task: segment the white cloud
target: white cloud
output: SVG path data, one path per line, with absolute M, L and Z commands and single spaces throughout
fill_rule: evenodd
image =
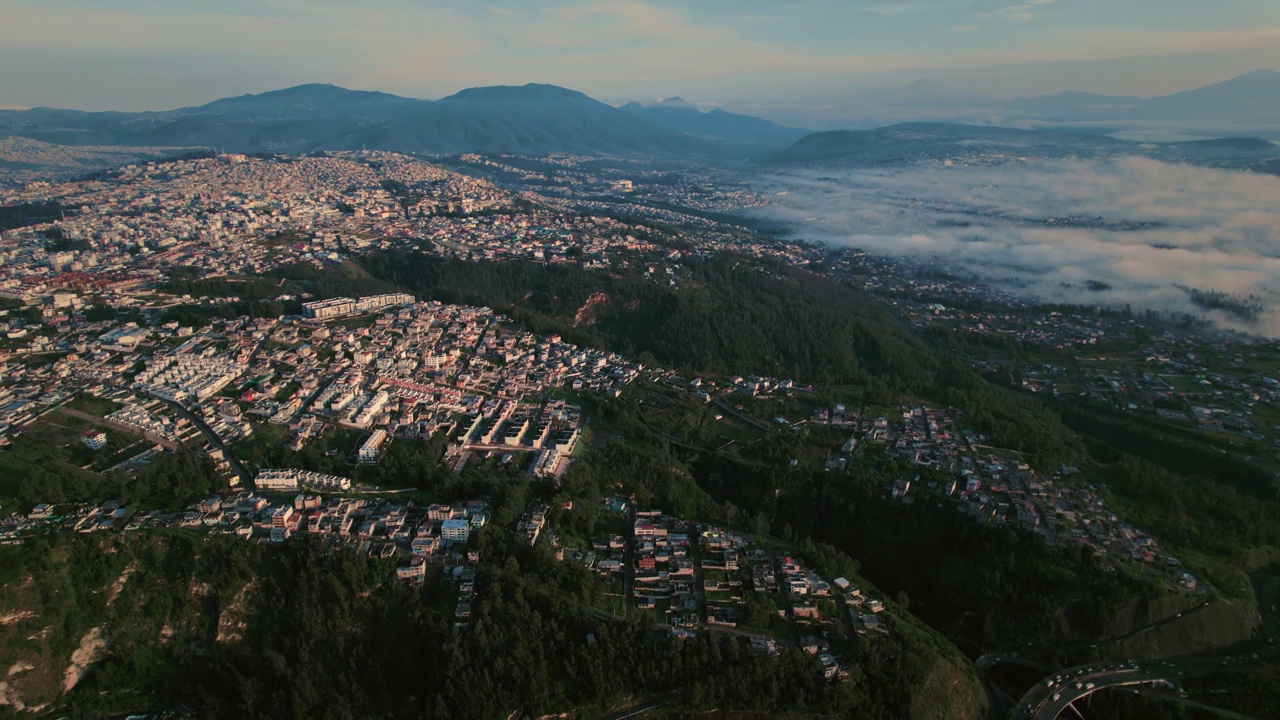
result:
M 1280 177 L 1175 165 L 1137 158 L 1103 161 L 1051 161 L 973 168 L 928 167 L 780 172 L 760 181 L 763 190 L 790 192 L 765 213 L 797 224 L 797 236 L 863 248 L 872 252 L 935 262 L 1043 300 L 1111 304 L 1204 314 L 1177 285 L 1257 300 L 1266 310 L 1256 326 L 1222 314 L 1212 316 L 1223 325 L 1280 337 L 1280 205 Z M 1102 218 L 1095 228 L 1077 222 L 1042 223 L 1047 217 Z M 1109 285 L 1109 291 L 1089 292 L 1082 286 L 1091 279 Z
M 720 22 L 680 6 L 649 0 L 561 0 L 561 5 L 542 9 L 526 3 L 460 5 L 416 0 L 346 3 L 335 0 L 266 0 L 254 6 L 239 0 L 219 10 L 190 9 L 197 3 L 162 4 L 157 0 L 133 8 L 77 6 L 51 0 L 4 0 L 0 47 L 6 58 L 25 58 L 21 73 L 72 88 L 88 74 L 101 87 L 135 88 L 147 85 L 129 72 L 143 56 L 154 66 L 157 79 L 185 58 L 198 58 L 205 67 L 233 66 L 221 76 L 260 91 L 266 77 L 329 82 L 419 96 L 437 96 L 471 85 L 537 81 L 561 84 L 612 97 L 659 94 L 790 94 L 800 85 L 839 82 L 872 73 L 954 71 L 964 68 L 1017 67 L 1044 61 L 1118 58 L 1174 52 L 1280 47 L 1280 28 L 1266 26 L 1227 31 L 1143 30 L 1065 25 L 1016 34 L 979 44 L 960 34 L 977 28 L 971 23 L 955 25 L 912 10 L 936 8 L 920 2 L 882 2 L 869 6 L 883 24 L 900 15 L 899 23 L 920 18 L 920 31 L 911 30 L 895 52 L 865 52 L 874 23 L 854 24 L 844 46 L 773 39 L 760 31 L 761 22 Z M 1048 3 L 1023 0 L 1003 11 L 1039 14 Z M 24 104 L 49 103 L 57 89 L 44 89 L 40 98 L 4 97 L 4 101 Z M 61 52 L 79 58 L 74 72 L 43 58 Z M 941 48 L 937 35 L 954 39 L 956 47 Z

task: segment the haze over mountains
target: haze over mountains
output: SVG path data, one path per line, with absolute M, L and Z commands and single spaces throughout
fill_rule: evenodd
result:
M 1031 126 L 1047 124 L 1077 124 L 1111 131 L 1160 127 L 1190 135 L 1223 134 L 1225 130 L 1280 139 L 1280 71 L 1261 69 L 1211 85 L 1159 97 L 1114 96 L 1075 91 L 1003 100 L 960 90 L 924 78 L 903 85 L 848 94 L 843 97 L 827 96 L 780 113 L 787 118 L 803 119 L 809 126 L 862 128 L 908 121 L 938 121 Z
M 1160 143 L 1143 143 L 1079 131 L 1047 129 L 1035 130 L 950 123 L 902 123 L 870 130 L 838 130 L 813 133 L 802 138 L 784 150 L 757 155 L 757 161 L 769 164 L 820 163 L 865 166 L 899 165 L 928 161 L 998 161 L 1002 159 L 1078 159 L 1137 156 L 1166 161 L 1237 169 L 1250 168 L 1273 173 L 1271 161 L 1280 157 L 1280 146 L 1263 138 L 1235 137 Z
M 1278 156 L 1275 146 L 1259 140 L 1234 140 L 1226 143 L 1138 144 L 1107 136 L 1136 122 L 1198 122 L 1212 138 L 1214 127 L 1235 128 L 1255 123 L 1264 137 L 1272 127 L 1280 138 L 1280 73 L 1262 69 L 1215 85 L 1157 98 L 1111 97 L 1087 93 L 1068 93 L 1006 101 L 968 95 L 924 80 L 866 95 L 849 109 L 924 119 L 943 117 L 953 122 L 984 113 L 987 119 L 976 125 L 909 123 L 881 129 L 817 133 L 718 108 L 705 112 L 678 97 L 647 105 L 634 102 L 616 108 L 573 90 L 541 84 L 471 88 L 435 101 L 316 84 L 222 99 L 201 106 L 154 112 L 85 112 L 44 108 L 0 112 L 0 138 L 22 138 L 61 146 L 200 147 L 239 152 L 296 152 L 371 149 L 438 155 L 485 152 L 538 155 L 556 153 L 741 161 L 750 157 L 775 162 L 838 160 L 873 164 L 927 159 L 960 158 L 1008 151 L 1012 156 L 1063 157 L 1126 154 L 1231 167 L 1250 167 Z M 1023 124 L 1034 118 L 1039 131 L 996 126 Z
M 678 97 L 672 97 L 651 105 L 645 105 L 634 101 L 621 106 L 621 110 L 661 125 L 693 136 L 730 143 L 766 147 L 775 147 L 792 143 L 808 134 L 809 130 L 785 126 L 757 117 L 729 112 L 718 108 L 703 112 L 694 105 Z
M 223 99 L 198 107 L 159 112 L 131 113 L 92 113 L 44 109 L 0 112 L 0 134 L 68 145 L 178 145 L 211 147 L 238 152 L 292 152 L 373 149 L 432 154 L 453 154 L 476 151 L 527 154 L 568 153 L 619 155 L 641 154 L 667 156 L 713 153 L 736 141 L 732 130 L 716 133 L 724 142 L 683 132 L 594 100 L 579 92 L 549 85 L 532 84 L 519 87 L 500 86 L 468 89 L 437 101 L 410 99 L 382 93 L 354 91 L 328 85 L 306 85 L 266 93 Z

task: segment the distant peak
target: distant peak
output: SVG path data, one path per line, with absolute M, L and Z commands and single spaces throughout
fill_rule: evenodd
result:
M 347 94 L 356 94 L 357 91 L 350 90 L 333 84 L 325 83 L 309 83 L 276 90 L 253 94 L 246 94 L 238 97 L 245 98 L 299 97 L 308 96 L 333 96 Z
M 333 90 L 345 91 L 346 89 L 331 83 L 306 83 L 275 91 L 281 94 L 290 93 L 325 91 L 335 91 Z
M 405 98 L 381 92 L 353 90 L 327 83 L 310 83 L 259 93 L 251 93 L 217 100 L 203 107 L 236 106 L 258 104 L 266 102 L 322 102 L 327 103 L 347 101 L 390 100 L 409 101 Z
M 445 101 L 499 101 L 541 99 L 576 100 L 587 99 L 587 96 L 580 92 L 555 85 L 532 83 L 521 86 L 491 86 L 468 88 L 442 99 Z
M 695 106 L 691 103 L 678 96 L 673 96 L 660 101 L 655 105 L 662 107 L 685 107 L 692 108 Z

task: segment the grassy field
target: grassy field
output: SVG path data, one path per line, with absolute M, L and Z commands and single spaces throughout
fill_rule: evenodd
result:
M 1186 376 L 1161 376 L 1161 378 L 1172 386 L 1175 391 L 1190 394 L 1196 394 L 1204 392 L 1204 387 L 1199 384 L 1194 377 Z
M 1267 403 L 1260 402 L 1254 405 L 1252 411 L 1252 418 L 1255 422 L 1269 426 L 1275 426 L 1280 425 L 1280 409 Z
M 0 495 L 17 495 L 19 483 L 31 476 L 37 468 L 61 474 L 91 476 L 90 472 L 82 468 L 69 443 L 79 444 L 78 438 L 79 432 L 68 432 L 63 428 L 38 420 L 25 428 L 20 433 L 12 435 L 10 443 L 0 454 Z
M 121 404 L 110 400 L 82 393 L 66 403 L 64 407 L 93 415 L 103 417 L 122 408 Z

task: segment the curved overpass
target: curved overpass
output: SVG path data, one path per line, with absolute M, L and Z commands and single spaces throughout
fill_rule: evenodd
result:
M 1280 618 L 1275 607 L 1280 600 L 1280 576 L 1269 578 L 1258 597 L 1263 616 L 1263 625 L 1256 641 L 1257 652 L 1232 656 L 1179 658 L 1138 661 L 1103 661 L 1073 666 L 1041 680 L 1020 699 L 1013 715 L 1017 720 L 1054 720 L 1072 703 L 1103 689 L 1152 683 L 1226 672 L 1240 672 L 1273 666 L 1280 658 Z
M 1266 652 L 1225 658 L 1198 657 L 1170 660 L 1095 663 L 1068 668 L 1040 682 L 1022 697 L 1013 715 L 1020 720 L 1054 720 L 1071 704 L 1103 689 L 1141 685 L 1155 682 L 1202 676 L 1222 672 L 1239 672 L 1270 666 L 1280 654 L 1273 644 Z

